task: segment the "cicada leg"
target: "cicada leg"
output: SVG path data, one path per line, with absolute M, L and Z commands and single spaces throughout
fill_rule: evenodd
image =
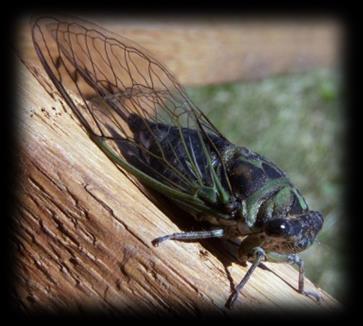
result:
M 252 250 L 251 257 L 252 259 L 254 256 L 254 260 L 251 266 L 240 282 L 235 288 L 233 293 L 228 300 L 226 304 L 227 308 L 231 308 L 233 304 L 236 300 L 237 299 L 239 294 L 243 288 L 250 278 L 252 274 L 257 267 L 265 258 L 265 253 L 263 249 L 259 247 L 257 247 Z
M 305 291 L 304 286 L 304 263 L 302 258 L 295 254 L 283 255 L 275 253 L 269 253 L 268 252 L 267 257 L 269 261 L 281 263 L 286 262 L 295 265 L 299 268 L 298 288 L 298 292 L 306 296 L 311 297 L 320 302 L 321 298 L 321 296 L 318 292 L 312 291 Z
M 306 296 L 311 297 L 320 302 L 321 298 L 321 296 L 318 292 L 312 291 L 305 291 L 304 286 L 304 262 L 302 258 L 295 254 L 292 254 L 287 256 L 287 261 L 291 264 L 296 265 L 299 269 L 298 290 L 298 292 Z
M 224 236 L 224 229 L 213 229 L 215 230 L 201 231 L 195 231 L 185 232 L 175 233 L 160 237 L 157 238 L 152 241 L 152 244 L 156 247 L 162 242 L 166 241 L 167 240 L 196 240 L 210 238 L 220 238 Z

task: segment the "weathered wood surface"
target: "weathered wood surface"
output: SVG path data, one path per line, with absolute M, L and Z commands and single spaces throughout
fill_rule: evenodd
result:
M 183 213 L 161 201 L 168 214 L 164 213 L 92 143 L 40 67 L 30 54 L 31 50 L 24 41 L 21 56 L 25 63 L 18 61 L 18 81 L 16 93 L 19 100 L 18 119 L 22 142 L 19 158 L 21 165 L 21 181 L 18 189 L 19 205 L 18 214 L 14 217 L 16 222 L 15 235 L 16 248 L 15 257 L 16 294 L 25 310 L 43 309 L 54 311 L 65 309 L 80 311 L 89 308 L 96 308 L 115 313 L 173 313 L 197 315 L 213 312 L 220 315 L 266 308 L 282 310 L 288 307 L 324 311 L 336 309 L 340 305 L 323 290 L 321 305 L 297 293 L 296 288 L 298 272 L 289 265 L 266 265 L 279 275 L 260 269 L 256 271 L 232 310 L 225 309 L 224 305 L 231 292 L 231 285 L 238 283 L 247 269 L 238 265 L 219 240 L 194 243 L 167 242 L 154 249 L 150 241 L 161 235 L 179 231 L 184 224 Z M 306 279 L 307 288 L 311 290 L 315 287 Z M 191 220 L 187 227 L 199 227 Z

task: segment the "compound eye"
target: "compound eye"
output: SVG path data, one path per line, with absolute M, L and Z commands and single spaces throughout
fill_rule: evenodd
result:
M 283 236 L 289 234 L 289 226 L 287 222 L 283 219 L 275 219 L 270 221 L 266 224 L 266 225 L 264 230 L 267 235 L 272 236 L 277 236 L 275 237 Z

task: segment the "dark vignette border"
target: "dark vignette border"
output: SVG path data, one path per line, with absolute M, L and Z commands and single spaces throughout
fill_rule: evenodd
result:
M 16 124 L 17 102 L 14 90 L 16 82 L 16 68 L 13 60 L 17 21 L 24 14 L 40 14 L 45 12 L 58 13 L 114 15 L 115 12 L 149 16 L 160 15 L 174 15 L 181 18 L 196 15 L 216 15 L 227 16 L 240 15 L 249 16 L 262 15 L 273 18 L 293 15 L 297 17 L 333 17 L 339 20 L 344 28 L 343 69 L 345 78 L 344 83 L 344 93 L 347 119 L 346 154 L 343 168 L 346 172 L 346 183 L 345 202 L 347 233 L 343 234 L 347 239 L 346 250 L 348 259 L 347 274 L 349 288 L 343 311 L 326 316 L 314 314 L 308 315 L 304 312 L 291 312 L 284 315 L 271 315 L 277 320 L 281 317 L 296 322 L 311 317 L 317 322 L 321 317 L 328 321 L 331 317 L 337 321 L 337 317 L 345 318 L 349 316 L 353 316 L 359 301 L 357 287 L 359 283 L 359 256 L 358 249 L 360 245 L 359 240 L 359 197 L 360 193 L 358 180 L 359 166 L 359 144 L 360 138 L 358 132 L 360 104 L 357 95 L 360 83 L 358 79 L 358 48 L 360 43 L 358 25 L 358 17 L 354 14 L 359 10 L 346 4 L 337 5 L 333 2 L 321 1 L 315 2 L 313 6 L 305 5 L 286 6 L 280 3 L 251 5 L 247 4 L 237 7 L 224 1 L 221 7 L 210 5 L 206 6 L 202 4 L 188 7 L 186 1 L 182 3 L 165 5 L 152 3 L 144 4 L 140 2 L 132 7 L 123 3 L 119 3 L 117 9 L 112 5 L 96 8 L 88 3 L 78 7 L 61 9 L 42 6 L 30 8 L 13 9 L 11 13 L 5 15 L 3 33 L 5 39 L 5 48 L 2 52 L 4 65 L 7 69 L 2 89 L 7 101 L 2 103 L 4 142 L 2 160 L 3 164 L 4 190 L 2 198 L 3 203 L 3 227 L 6 231 L 2 238 L 5 255 L 3 260 L 4 266 L 5 301 L 6 305 L 5 310 L 11 319 L 41 319 L 46 320 L 77 319 L 96 320 L 100 318 L 114 318 L 98 311 L 90 311 L 81 315 L 70 314 L 62 311 L 58 316 L 41 313 L 25 314 L 19 305 L 13 290 L 14 281 L 13 277 L 14 251 L 12 217 L 18 207 L 14 194 L 20 182 L 20 174 L 17 156 L 20 139 Z M 249 316 L 253 322 L 264 316 L 268 321 L 270 314 L 264 313 L 258 316 L 248 315 L 239 316 L 247 323 Z M 156 317 L 144 315 L 140 310 L 140 319 Z M 128 320 L 129 315 L 120 313 L 120 317 Z M 215 317 L 211 311 L 210 318 Z

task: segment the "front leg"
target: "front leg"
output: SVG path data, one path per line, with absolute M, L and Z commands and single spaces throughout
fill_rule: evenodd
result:
M 233 304 L 236 300 L 237 299 L 239 294 L 250 278 L 252 274 L 260 263 L 265 259 L 265 253 L 263 249 L 259 247 L 254 247 L 249 254 L 249 260 L 253 261 L 251 266 L 240 282 L 235 288 L 232 294 L 229 298 L 226 304 L 226 308 L 231 308 Z
M 299 256 L 295 254 L 283 255 L 275 253 L 268 253 L 267 256 L 268 261 L 281 263 L 279 262 L 286 262 L 295 265 L 299 268 L 298 290 L 298 292 L 309 297 L 312 297 L 319 302 L 320 302 L 321 298 L 321 296 L 318 292 L 312 291 L 305 291 L 304 286 L 304 264 L 303 260 Z
M 320 302 L 321 298 L 321 296 L 318 292 L 312 291 L 305 291 L 304 286 L 304 261 L 299 256 L 295 254 L 290 254 L 292 255 L 288 255 L 288 261 L 290 264 L 297 265 L 299 269 L 299 273 L 298 288 L 299 293 L 303 294 L 309 297 L 312 297 L 319 302 Z
M 163 242 L 167 240 L 197 240 L 209 238 L 219 238 L 224 237 L 224 229 L 213 229 L 215 230 L 201 231 L 197 231 L 183 232 L 175 233 L 164 236 L 157 238 L 152 241 L 152 244 L 156 247 L 162 242 Z

